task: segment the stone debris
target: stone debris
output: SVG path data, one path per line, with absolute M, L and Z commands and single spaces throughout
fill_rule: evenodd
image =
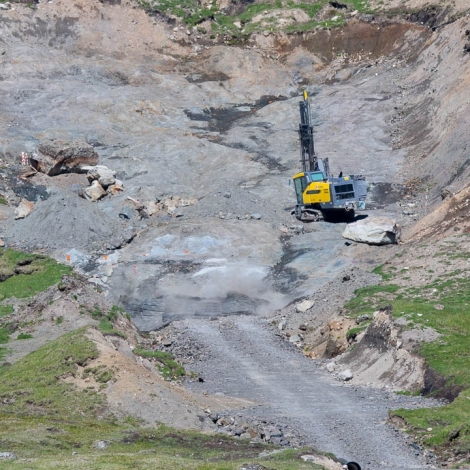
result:
M 335 371 L 336 365 L 334 362 L 331 362 L 326 365 L 326 367 L 327 371 L 332 373 L 333 372 Z
M 306 300 L 303 301 L 296 305 L 296 311 L 300 313 L 304 313 L 311 309 L 313 306 L 315 301 L 306 299 Z
M 11 452 L 0 452 L 0 460 L 12 460 L 17 458 L 16 454 L 15 454 Z
M 380 245 L 395 244 L 399 242 L 401 237 L 401 227 L 393 219 L 386 217 L 369 217 L 347 225 L 342 234 L 344 238 L 358 242 L 365 243 L 372 245 Z
M 128 220 L 132 220 L 134 218 L 138 215 L 138 213 L 134 206 L 132 206 L 129 204 L 125 204 L 121 209 L 119 213 L 119 217 L 122 219 Z
M 284 446 L 296 445 L 296 437 L 283 426 L 277 425 L 273 422 L 269 423 L 265 421 L 259 421 L 257 420 L 251 421 L 244 418 L 227 415 L 222 415 L 218 413 L 210 413 L 210 410 L 206 410 L 205 415 L 202 415 L 201 418 L 211 420 L 217 427 L 217 432 L 233 437 L 243 439 L 249 439 L 255 442 L 264 442 Z
M 199 201 L 195 198 L 183 198 L 179 196 L 166 196 L 157 202 L 157 208 L 162 211 L 166 212 L 171 215 L 175 213 L 176 209 L 183 207 L 191 206 L 197 203 Z
M 85 189 L 81 190 L 79 194 L 87 200 L 91 202 L 95 202 L 103 198 L 107 195 L 114 195 L 124 191 L 123 183 L 115 177 L 116 172 L 104 165 L 96 165 L 92 166 L 84 166 L 80 169 L 87 172 L 87 178 L 91 185 Z
M 110 242 L 113 238 L 121 236 L 123 229 L 118 218 L 113 219 L 99 209 L 98 205 L 93 205 L 71 193 L 57 193 L 51 195 L 48 199 L 35 205 L 35 209 L 29 216 L 15 224 L 9 224 L 6 230 L 4 238 L 10 247 L 14 242 L 17 247 L 34 248 L 46 246 L 50 249 L 62 249 L 69 250 L 73 248 L 80 249 L 86 248 L 88 252 Z
M 83 170 L 87 170 L 87 177 L 90 182 L 97 180 L 103 188 L 107 188 L 115 183 L 115 176 L 116 172 L 103 165 L 97 165 L 90 167 L 84 167 Z
M 340 372 L 338 376 L 340 380 L 344 381 L 348 381 L 352 379 L 353 377 L 351 370 L 347 369 L 347 370 Z
M 31 202 L 25 199 L 22 199 L 19 205 L 15 210 L 14 212 L 14 216 L 15 220 L 20 219 L 22 219 L 28 216 L 34 209 L 34 203 Z
M 94 180 L 90 186 L 84 189 L 82 193 L 85 199 L 91 202 L 95 202 L 103 198 L 107 194 L 106 192 L 99 182 L 100 181 Z

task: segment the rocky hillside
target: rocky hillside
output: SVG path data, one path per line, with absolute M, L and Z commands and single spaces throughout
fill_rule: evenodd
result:
M 421 1 L 248 2 L 56 0 L 49 2 L 0 2 L 0 73 L 0 236 L 6 248 L 50 255 L 78 274 L 79 280 L 68 277 L 57 287 L 24 302 L 4 300 L 7 347 L 3 360 L 19 368 L 26 354 L 68 333 L 83 345 L 93 343 L 90 354 L 59 374 L 70 389 L 102 395 L 92 412 L 100 416 L 101 405 L 116 416 L 200 429 L 224 428 L 226 432 L 272 442 L 264 427 L 278 426 L 279 444 L 286 434 L 277 422 L 244 423 L 232 415 L 212 414 L 251 403 L 251 397 L 224 398 L 196 396 L 161 379 L 159 370 L 178 371 L 171 357 L 154 355 L 152 346 L 189 360 L 169 344 L 163 327 L 176 319 L 258 314 L 267 317 L 277 333 L 310 357 L 323 360 L 330 374 L 358 386 L 390 387 L 402 393 L 431 392 L 460 403 L 470 384 L 464 373 L 467 348 L 449 324 L 467 333 L 460 316 L 466 305 L 467 216 L 469 135 L 467 131 L 470 24 L 468 5 L 464 0 L 437 4 Z M 366 217 L 387 216 L 403 226 L 403 244 L 383 247 L 344 242 L 344 223 L 299 223 L 290 215 L 296 201 L 290 179 L 298 170 L 298 100 L 304 88 L 311 97 L 317 153 L 328 159 L 333 173 L 364 173 L 370 187 Z M 418 435 L 417 445 L 435 446 L 440 459 L 463 463 L 469 454 L 464 421 L 403 413 L 396 415 Z M 11 277 L 42 272 L 42 260 L 20 260 L 6 263 L 1 286 Z M 441 349 L 450 344 L 460 345 L 441 362 Z M 36 295 L 25 283 L 14 297 Z M 5 389 L 5 400 L 18 399 Z M 40 397 L 32 405 L 42 407 Z

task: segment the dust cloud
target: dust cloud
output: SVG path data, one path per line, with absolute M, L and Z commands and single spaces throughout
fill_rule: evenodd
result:
M 188 314 L 188 309 L 199 315 L 204 315 L 204 303 L 206 308 L 206 314 L 233 314 L 237 313 L 258 314 L 266 314 L 284 306 L 289 300 L 286 296 L 273 290 L 268 280 L 269 268 L 260 266 L 254 266 L 244 262 L 230 263 L 222 263 L 218 260 L 207 260 L 203 267 L 191 275 L 183 277 L 170 277 L 162 278 L 159 283 L 159 288 L 162 294 L 170 300 L 172 314 Z M 192 308 L 187 304 L 194 303 Z
M 203 317 L 237 315 L 267 315 L 286 305 L 291 299 L 276 291 L 269 280 L 270 268 L 263 266 L 257 266 L 243 261 L 237 262 L 228 262 L 224 259 L 211 259 L 201 264 L 194 265 L 188 269 L 164 272 L 161 265 L 147 265 L 145 270 L 138 269 L 135 265 L 121 266 L 117 268 L 120 274 L 113 277 L 114 291 L 119 293 L 114 299 L 130 313 L 139 329 L 149 331 L 163 326 L 174 320 L 191 317 Z

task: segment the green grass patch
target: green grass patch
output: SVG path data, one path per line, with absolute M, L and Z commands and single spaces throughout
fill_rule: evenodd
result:
M 26 333 L 21 333 L 17 336 L 17 340 L 21 340 L 33 338 L 34 337 L 30 334 Z
M 292 0 L 276 0 L 266 3 L 248 3 L 244 5 L 244 10 L 233 15 L 228 15 L 225 11 L 219 10 L 216 2 L 203 6 L 196 0 L 135 0 L 150 14 L 158 13 L 167 16 L 174 15 L 180 18 L 182 22 L 191 27 L 195 26 L 206 20 L 211 19 L 211 32 L 231 35 L 239 40 L 250 34 L 267 30 L 277 32 L 282 30 L 288 32 L 313 30 L 317 27 L 333 27 L 345 25 L 345 16 L 343 11 L 331 8 L 329 12 L 330 18 L 325 20 L 316 19 L 317 14 L 328 4 L 328 0 L 319 0 L 297 4 Z M 282 10 L 288 12 L 295 9 L 302 9 L 312 19 L 305 23 L 295 23 L 285 28 L 277 27 L 277 19 L 271 18 L 267 14 L 264 21 L 255 23 L 252 21 L 255 16 L 273 10 Z M 368 1 L 346 0 L 342 3 L 348 6 L 350 11 L 355 10 L 362 12 L 371 12 Z M 234 25 L 237 21 L 242 25 L 241 29 Z M 203 34 L 208 33 L 204 29 Z
M 80 305 L 80 314 L 89 313 L 94 320 L 99 320 L 98 328 L 103 335 L 115 335 L 120 336 L 126 339 L 127 335 L 114 327 L 113 322 L 117 320 L 120 315 L 125 317 L 126 313 L 122 308 L 115 305 L 107 312 L 102 311 L 98 305 L 94 305 L 93 310 L 87 310 L 84 305 Z
M 4 344 L 8 343 L 9 339 L 10 333 L 8 326 L 4 326 L 0 328 L 0 344 Z
M 27 462 L 14 462 L 10 468 L 33 468 L 39 470 L 57 468 L 84 468 L 98 470 L 125 470 L 129 469 L 150 470 L 158 469 L 193 470 L 237 470 L 246 462 L 257 463 L 274 470 L 320 470 L 324 467 L 300 460 L 300 455 L 311 453 L 313 449 L 283 450 L 269 457 L 259 458 L 259 452 L 275 450 L 276 447 L 236 440 L 223 436 L 211 436 L 192 431 L 178 431 L 161 425 L 151 428 L 138 427 L 128 423 L 89 422 L 87 428 L 75 425 L 64 420 L 51 421 L 43 420 L 8 419 L 0 424 L 1 442 Z M 98 449 L 96 444 L 101 441 L 105 443 L 105 449 Z
M 187 374 L 184 368 L 174 360 L 174 358 L 171 353 L 155 350 L 135 349 L 133 354 L 143 357 L 156 359 L 158 364 L 157 366 L 159 370 L 162 374 L 165 379 L 175 379 L 183 376 Z
M 99 356 L 96 345 L 86 337 L 86 328 L 65 335 L 21 359 L 9 367 L 0 367 L 0 438 L 1 446 L 20 457 L 7 468 L 30 468 L 41 469 L 64 468 L 123 469 L 135 468 L 142 469 L 168 468 L 181 469 L 232 470 L 239 469 L 242 463 L 249 461 L 263 463 L 270 468 L 281 470 L 322 469 L 300 460 L 300 454 L 310 450 L 287 451 L 272 457 L 260 459 L 258 455 L 262 451 L 277 447 L 261 444 L 250 444 L 248 440 L 235 440 L 220 435 L 212 436 L 190 431 L 186 432 L 178 431 L 160 425 L 144 427 L 140 420 L 130 418 L 120 421 L 106 412 L 106 397 L 92 389 L 79 389 L 61 379 L 78 373 L 78 366 L 83 366 L 83 377 L 92 376 L 103 385 L 113 379 L 114 372 L 106 367 L 86 367 L 87 362 Z M 105 443 L 105 449 L 99 449 L 97 445 L 100 440 Z
M 355 317 L 362 315 L 369 314 L 369 315 L 379 308 L 391 303 L 395 297 L 394 295 L 400 288 L 400 286 L 393 284 L 386 285 L 385 283 L 380 285 L 364 287 L 355 291 L 355 296 L 346 303 L 344 307 L 348 310 L 349 315 Z
M 14 309 L 12 305 L 2 305 L 4 306 L 0 306 L 0 318 L 5 317 L 3 316 L 9 315 L 14 312 Z
M 430 343 L 422 343 L 416 350 L 425 360 L 427 367 L 440 379 L 436 379 L 432 394 L 454 396 L 460 392 L 457 398 L 450 404 L 439 408 L 408 410 L 394 410 L 393 414 L 404 418 L 408 429 L 425 445 L 433 447 L 436 452 L 442 454 L 450 453 L 465 455 L 470 454 L 470 383 L 470 304 L 470 280 L 465 271 L 450 268 L 446 274 L 423 286 L 401 287 L 391 282 L 403 281 L 409 270 L 398 272 L 379 266 L 373 271 L 383 277 L 382 284 L 357 290 L 356 296 L 345 305 L 351 316 L 370 314 L 379 308 L 389 305 L 393 307 L 392 314 L 394 318 L 402 317 L 406 319 L 409 328 L 424 328 L 429 327 L 441 334 L 440 338 Z M 466 259 L 466 253 L 460 255 L 456 246 L 452 252 L 439 251 L 439 256 L 455 259 Z M 422 267 L 416 269 L 426 273 L 427 268 Z M 353 328 L 348 335 L 355 333 Z
M 394 277 L 395 273 L 389 271 L 396 271 L 396 268 L 392 267 L 389 267 L 387 271 L 385 271 L 385 267 L 384 265 L 380 265 L 373 269 L 373 273 L 381 276 L 383 281 L 388 281 L 392 279 Z
M 346 340 L 355 339 L 357 335 L 364 331 L 367 328 L 368 324 L 364 325 L 349 329 L 346 334 Z
M 60 281 L 63 275 L 71 273 L 71 268 L 60 264 L 54 260 L 45 256 L 25 253 L 9 249 L 0 251 L 0 300 L 11 297 L 24 298 L 32 296 L 39 292 L 41 292 Z
M 24 358 L 7 369 L 0 369 L 0 398 L 14 397 L 14 403 L 0 409 L 6 414 L 10 413 L 16 416 L 36 416 L 49 415 L 58 416 L 62 415 L 67 416 L 74 415 L 79 420 L 94 417 L 97 410 L 101 404 L 101 400 L 98 396 L 92 397 L 76 390 L 71 386 L 63 382 L 60 378 L 67 375 L 75 375 L 78 365 L 84 364 L 90 359 L 96 358 L 98 354 L 96 346 L 85 335 L 85 330 L 81 329 L 63 336 L 57 340 L 49 343 Z M 70 403 L 74 403 L 74 410 L 70 410 Z
M 435 449 L 441 454 L 448 455 L 455 454 L 463 456 L 469 455 L 470 451 L 470 388 L 461 392 L 459 396 L 450 404 L 439 408 L 408 410 L 399 409 L 390 414 L 399 416 L 405 420 L 408 428 L 416 437 L 419 442 L 427 446 Z
M 116 335 L 121 337 L 125 339 L 128 338 L 126 334 L 114 328 L 113 324 L 112 323 L 109 319 L 105 318 L 101 319 L 99 323 L 98 328 L 104 336 L 105 335 Z
M 0 361 L 3 361 L 5 358 L 8 352 L 8 349 L 4 347 L 0 347 Z

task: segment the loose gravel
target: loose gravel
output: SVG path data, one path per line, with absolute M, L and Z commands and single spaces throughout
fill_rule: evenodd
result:
M 322 363 L 307 359 L 295 348 L 273 334 L 266 322 L 255 317 L 241 316 L 218 320 L 185 320 L 173 323 L 173 328 L 182 332 L 183 341 L 199 345 L 194 355 L 186 349 L 184 354 L 187 364 L 192 361 L 191 370 L 199 374 L 200 379 L 187 381 L 187 385 L 191 390 L 211 394 L 231 396 L 253 400 L 258 406 L 238 410 L 236 416 L 240 421 L 274 423 L 294 445 L 312 445 L 321 450 L 331 452 L 337 456 L 359 462 L 364 470 L 390 469 L 396 470 L 425 469 L 434 468 L 434 456 L 423 450 L 387 422 L 388 410 L 401 407 L 412 408 L 427 406 L 436 406 L 437 402 L 418 397 L 409 397 L 396 394 L 386 390 L 375 390 L 354 386 L 334 380 L 322 367 Z M 181 350 L 177 336 L 173 335 L 171 345 L 173 352 Z

